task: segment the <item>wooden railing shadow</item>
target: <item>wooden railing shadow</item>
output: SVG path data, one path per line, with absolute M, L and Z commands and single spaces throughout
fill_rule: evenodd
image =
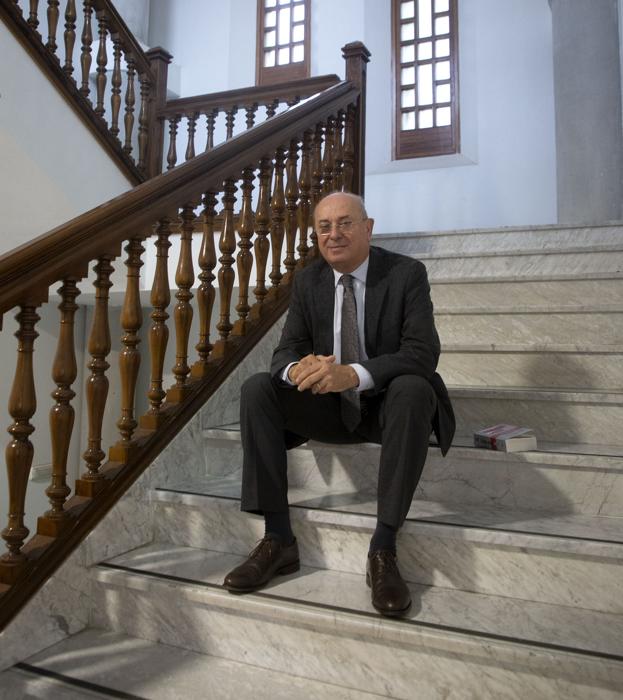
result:
M 0 559 L 0 629 L 6 625 L 213 393 L 286 308 L 295 272 L 315 258 L 317 250 L 312 224 L 314 207 L 322 194 L 336 189 L 362 193 L 367 49 L 359 42 L 343 47 L 347 79 L 253 127 L 210 150 L 59 227 L 0 258 L 0 316 L 17 309 L 17 362 L 9 404 L 11 438 L 6 452 L 9 492 L 9 518 L 2 534 L 8 549 Z M 60 285 L 58 348 L 50 371 L 55 387 L 50 414 L 52 477 L 46 493 L 51 507 L 37 519 L 37 532 L 31 537 L 24 521 L 29 472 L 33 461 L 32 422 L 38 399 L 32 372 L 40 306 L 48 300 L 50 287 Z M 79 282 L 87 277 L 91 264 L 94 268 L 95 307 L 88 345 L 88 375 L 84 388 L 88 422 L 88 434 L 83 473 L 73 488 L 67 483 L 68 455 L 75 415 L 73 404 L 77 372 L 74 331 Z M 123 331 L 119 356 L 121 405 L 118 440 L 109 445 L 103 443 L 102 427 L 109 388 L 109 356 L 112 346 L 109 318 L 109 293 L 114 264 L 123 253 L 127 271 L 121 321 Z M 140 330 L 143 324 L 139 282 L 147 242 L 153 242 L 156 258 L 151 286 L 151 311 L 148 337 L 150 372 L 147 413 L 137 416 L 137 374 L 141 363 Z M 172 229 L 179 224 L 180 250 L 175 277 L 176 303 L 172 313 L 168 260 Z M 165 388 L 163 379 L 170 315 L 173 319 L 176 351 L 173 386 Z M 200 321 L 194 362 L 190 354 L 193 286 L 197 269 L 200 283 L 196 293 Z M 197 259 L 193 259 L 192 240 L 199 215 L 203 240 Z M 218 308 L 217 339 L 210 336 L 211 316 Z M 218 260 L 214 240 L 218 209 L 220 234 Z M 233 291 L 236 277 L 239 294 L 233 310 Z M 257 273 L 252 293 L 250 276 L 253 267 Z

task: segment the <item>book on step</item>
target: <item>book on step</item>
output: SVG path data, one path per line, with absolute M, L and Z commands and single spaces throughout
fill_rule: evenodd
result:
M 505 424 L 498 424 L 480 430 L 474 433 L 474 445 L 477 447 L 500 451 L 511 452 L 534 450 L 537 448 L 537 440 L 533 431 L 529 428 Z

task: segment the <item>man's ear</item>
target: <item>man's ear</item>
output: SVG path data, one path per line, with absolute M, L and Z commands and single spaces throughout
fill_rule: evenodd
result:
M 372 233 L 374 224 L 374 219 L 369 217 L 366 221 L 367 225 L 367 235 L 369 241 L 372 237 Z

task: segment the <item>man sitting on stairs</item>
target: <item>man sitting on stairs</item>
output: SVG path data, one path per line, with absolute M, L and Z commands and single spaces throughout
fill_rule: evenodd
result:
M 243 450 L 242 510 L 265 516 L 265 535 L 246 561 L 227 574 L 223 585 L 233 594 L 256 590 L 279 574 L 291 573 L 299 569 L 299 553 L 289 516 L 286 451 L 311 439 L 337 444 L 371 442 L 381 444 L 377 499 L 377 524 L 371 540 L 367 563 L 367 582 L 372 589 L 372 605 L 383 615 L 402 616 L 411 606 L 410 593 L 399 572 L 396 560 L 396 535 L 408 513 L 427 453 L 432 428 L 445 455 L 454 434 L 454 416 L 444 383 L 435 371 L 440 349 L 425 266 L 419 261 L 370 245 L 374 221 L 367 216 L 363 199 L 353 194 L 334 192 L 324 197 L 316 206 L 314 218 L 321 258 L 296 274 L 289 310 L 279 345 L 273 353 L 271 372 L 254 375 L 244 383 L 241 396 L 241 431 Z

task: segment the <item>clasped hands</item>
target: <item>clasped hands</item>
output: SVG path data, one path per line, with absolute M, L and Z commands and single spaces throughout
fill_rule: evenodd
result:
M 296 364 L 291 367 L 288 372 L 288 377 L 291 382 L 296 385 L 299 391 L 310 389 L 313 394 L 323 394 L 331 392 L 340 392 L 354 388 L 359 385 L 359 377 L 351 365 L 335 364 L 335 355 L 326 356 L 310 354 L 304 357 Z

